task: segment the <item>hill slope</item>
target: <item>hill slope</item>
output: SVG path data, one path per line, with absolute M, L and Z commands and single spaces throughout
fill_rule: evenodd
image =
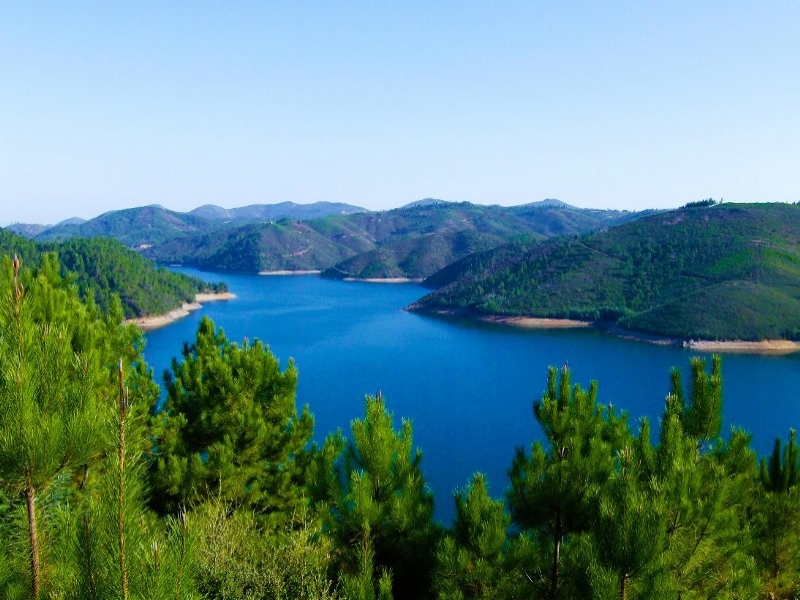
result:
M 64 223 L 52 227 L 39 234 L 35 239 L 44 242 L 64 240 L 76 237 L 88 238 L 99 237 L 109 237 L 119 241 L 129 248 L 139 248 L 153 246 L 174 238 L 191 234 L 211 231 L 217 227 L 217 223 L 192 215 L 171 211 L 157 205 L 108 212 L 91 220 L 78 224 Z
M 428 284 L 442 288 L 420 300 L 413 308 L 422 310 L 465 309 L 476 313 L 599 320 L 647 333 L 683 338 L 760 340 L 798 337 L 800 330 L 800 206 L 781 204 L 726 204 L 710 207 L 692 207 L 656 214 L 598 233 L 576 238 L 551 240 L 543 243 L 517 243 L 464 259 L 430 278 Z
M 502 245 L 514 236 L 523 236 L 535 239 L 544 239 L 555 235 L 574 234 L 602 228 L 626 218 L 631 214 L 614 211 L 594 211 L 554 205 L 515 207 L 487 206 L 437 201 L 420 201 L 399 209 L 366 215 L 353 215 L 348 221 L 361 229 L 362 238 L 373 241 L 375 247 L 324 272 L 329 277 L 369 278 L 400 277 L 420 279 L 430 276 L 441 268 L 472 253 Z
M 58 243 L 38 243 L 14 234 L 6 230 L 0 230 L 0 256 L 19 255 L 26 267 L 35 268 L 41 264 L 43 253 L 53 252 L 58 256 L 62 269 L 61 277 L 73 279 L 83 298 L 90 298 L 106 311 L 111 307 L 114 294 L 119 295 L 126 318 L 131 318 L 165 313 L 180 306 L 185 302 L 192 302 L 197 292 L 225 290 L 224 284 L 211 285 L 197 278 L 159 268 L 139 254 L 124 247 L 121 243 L 107 238 L 73 239 Z

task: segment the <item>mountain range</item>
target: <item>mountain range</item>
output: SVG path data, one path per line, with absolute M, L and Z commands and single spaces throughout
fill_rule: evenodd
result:
M 206 270 L 249 273 L 308 270 L 324 271 L 326 276 L 341 278 L 395 278 L 424 279 L 452 262 L 470 254 L 499 246 L 515 235 L 543 239 L 558 235 L 569 235 L 604 228 L 637 216 L 637 212 L 580 209 L 556 200 L 548 200 L 515 207 L 489 206 L 427 198 L 393 210 L 373 212 L 352 205 L 336 203 L 255 205 L 232 209 L 206 205 L 183 214 L 155 205 L 109 212 L 84 222 L 70 221 L 39 230 L 34 226 L 17 224 L 9 229 L 40 242 L 49 242 L 75 238 L 111 237 L 161 264 L 180 264 Z

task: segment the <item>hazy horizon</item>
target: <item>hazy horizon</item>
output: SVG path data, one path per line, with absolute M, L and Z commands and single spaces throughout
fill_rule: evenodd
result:
M 230 208 L 253 204 L 343 202 L 374 210 L 392 208 L 426 197 L 512 206 L 554 197 L 578 207 L 629 210 L 674 207 L 707 197 L 736 201 L 800 201 L 800 115 L 795 106 L 800 93 L 800 45 L 795 37 L 800 3 L 699 3 L 686 1 L 629 5 L 599 2 L 482 4 L 478 3 L 230 3 L 215 5 L 145 2 L 130 4 L 5 3 L 0 8 L 0 223 L 55 223 L 71 217 L 90 218 L 109 211 L 157 203 L 182 213 L 207 203 Z

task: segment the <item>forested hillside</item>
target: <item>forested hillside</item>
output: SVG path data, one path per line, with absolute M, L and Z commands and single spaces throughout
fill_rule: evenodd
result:
M 70 219 L 51 226 L 23 224 L 14 224 L 8 228 L 16 233 L 42 241 L 64 240 L 74 237 L 112 237 L 132 248 L 156 245 L 176 237 L 195 234 L 200 234 L 256 222 L 285 219 L 306 220 L 336 214 L 350 214 L 366 210 L 347 204 L 323 202 L 301 205 L 290 202 L 275 204 L 260 204 L 231 209 L 210 205 L 206 205 L 185 213 L 172 211 L 158 205 L 153 205 L 107 212 L 90 220 Z
M 475 251 L 498 246 L 513 236 L 524 235 L 539 239 L 600 229 L 633 217 L 632 213 L 578 209 L 564 205 L 525 206 L 508 208 L 439 201 L 435 203 L 416 204 L 394 210 L 329 216 L 308 221 L 280 220 L 276 222 L 255 223 L 222 231 L 180 237 L 145 250 L 146 255 L 161 263 L 176 262 L 209 270 L 231 270 L 239 272 L 322 270 L 329 277 L 375 278 L 400 277 L 417 279 L 429 276 L 442 267 Z
M 365 398 L 363 418 L 353 420 L 350 432 L 330 434 L 322 445 L 311 444 L 314 423 L 310 407 L 296 408 L 298 372 L 292 361 L 284 368 L 261 340 L 233 342 L 207 318 L 165 375 L 166 404 L 142 356 L 141 333 L 93 305 L 81 303 L 75 288 L 58 276 L 57 269 L 33 271 L 7 261 L 0 272 L 0 549 L 0 596 L 7 598 L 120 599 L 410 599 L 735 598 L 790 599 L 800 594 L 800 452 L 793 429 L 759 462 L 742 430 L 722 431 L 722 362 L 694 358 L 686 385 L 679 370 L 663 374 L 666 400 L 659 423 L 629 423 L 627 416 L 601 401 L 596 383 L 574 386 L 568 368 L 549 369 L 543 394 L 533 405 L 530 446 L 509 457 L 508 481 L 488 482 L 479 472 L 453 494 L 456 516 L 452 524 L 433 521 L 434 498 L 425 483 L 422 452 L 415 446 L 411 421 L 396 422 L 381 395 Z
M 54 226 L 38 234 L 35 239 L 42 242 L 57 241 L 79 237 L 84 238 L 104 237 L 113 238 L 130 248 L 149 247 L 180 236 L 207 231 L 213 228 L 212 224 L 205 219 L 189 214 L 174 212 L 157 205 L 108 212 L 93 219 L 79 223 L 67 223 Z
M 114 240 L 100 237 L 90 239 L 74 238 L 63 242 L 39 243 L 0 229 L 0 256 L 18 255 L 28 268 L 41 268 L 44 256 L 51 252 L 60 260 L 59 276 L 75 284 L 83 300 L 90 299 L 104 311 L 108 311 L 113 304 L 115 295 L 120 298 L 125 318 L 131 318 L 165 313 L 179 307 L 185 302 L 193 302 L 197 293 L 208 291 L 224 291 L 228 288 L 222 283 L 210 284 L 199 279 L 157 267 L 152 262 Z
M 85 222 L 67 222 L 41 230 L 33 226 L 16 225 L 16 231 L 26 235 L 36 234 L 36 241 L 61 241 L 74 238 L 111 237 L 163 265 L 180 264 L 206 270 L 243 272 L 328 270 L 325 276 L 342 278 L 401 277 L 419 279 L 427 277 L 446 265 L 475 251 L 496 247 L 516 235 L 526 235 L 537 239 L 601 229 L 640 215 L 636 213 L 579 209 L 557 201 L 548 201 L 515 207 L 489 206 L 426 200 L 395 210 L 371 212 L 350 205 L 334 203 L 255 205 L 233 209 L 205 205 L 188 213 L 175 212 L 156 205 L 109 212 Z
M 784 204 L 722 204 L 701 203 L 681 209 L 652 215 L 596 233 L 551 240 L 541 243 L 519 242 L 472 256 L 452 265 L 429 279 L 429 285 L 441 288 L 419 301 L 415 308 L 426 310 L 460 309 L 478 313 L 579 319 L 615 323 L 628 329 L 684 339 L 796 339 L 800 333 L 800 206 Z

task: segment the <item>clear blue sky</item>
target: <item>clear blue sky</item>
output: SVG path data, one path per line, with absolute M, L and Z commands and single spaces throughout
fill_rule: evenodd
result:
M 800 201 L 800 2 L 656 2 L 191 2 L 4 2 L 0 4 L 0 226 L 16 221 L 50 223 L 72 216 L 90 218 L 108 210 L 157 203 L 182 212 L 207 203 L 230 207 L 255 203 L 341 201 L 379 210 L 426 197 L 512 205 L 554 197 L 578 206 L 627 209 L 674 206 L 708 197 L 733 201 Z

